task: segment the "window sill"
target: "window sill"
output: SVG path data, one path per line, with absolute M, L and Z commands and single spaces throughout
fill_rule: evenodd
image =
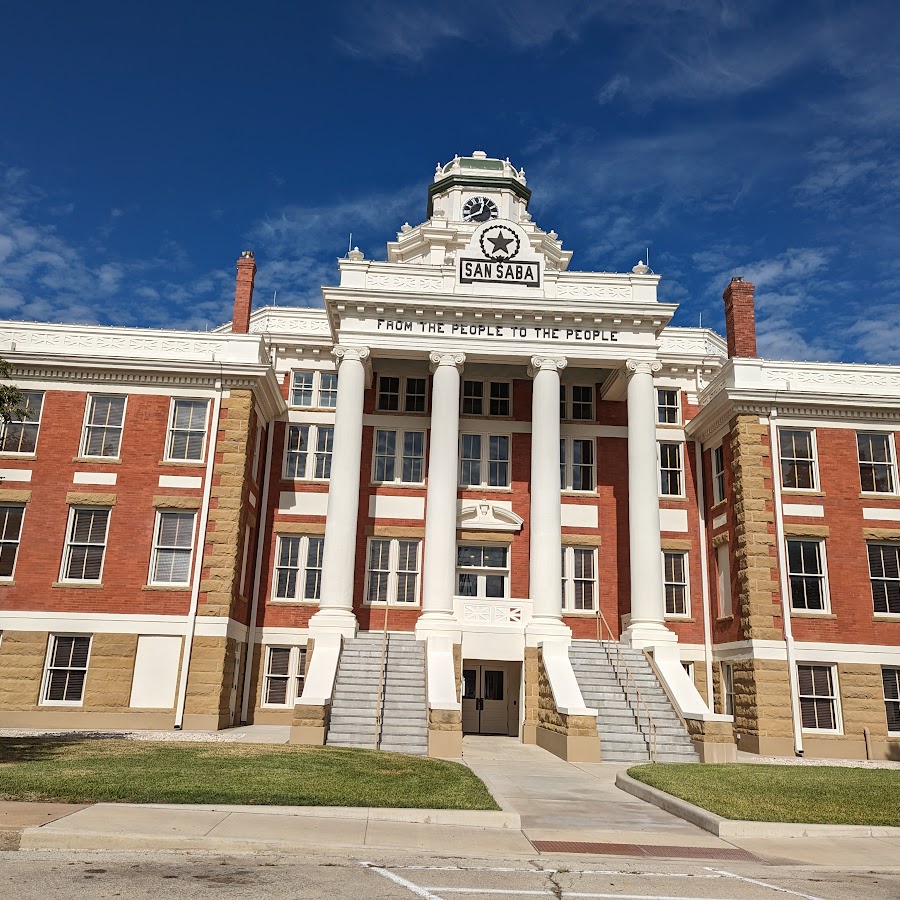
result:
M 421 603 L 410 604 L 393 602 L 374 601 L 376 602 L 364 601 L 363 606 L 365 608 L 374 608 L 383 609 L 386 607 L 390 609 L 408 609 L 421 610 Z
M 30 460 L 36 460 L 36 453 L 22 453 L 11 451 L 5 451 L 0 453 L 0 459 L 21 460 L 25 461 Z
M 900 613 L 880 613 L 873 616 L 873 621 L 878 622 L 900 622 Z
M 146 584 L 141 587 L 141 591 L 157 591 L 180 592 L 185 593 L 191 591 L 191 585 L 177 584 L 170 585 L 162 584 Z
M 83 701 L 41 701 L 38 706 L 42 707 L 71 708 L 82 708 L 84 704 Z
M 843 736 L 845 732 L 831 729 L 813 729 L 803 728 L 801 733 L 812 735 L 824 735 Z M 820 698 L 824 700 L 828 698 Z
M 426 482 L 417 483 L 397 482 L 381 482 L 369 481 L 369 487 L 374 488 L 397 488 L 407 490 L 426 490 Z
M 205 466 L 205 460 L 201 460 L 197 461 L 193 460 L 160 460 L 158 464 L 159 466 L 170 467 L 178 467 L 201 468 Z
M 597 498 L 598 495 L 596 490 L 588 491 L 583 491 L 571 489 L 560 489 L 561 496 L 568 497 L 578 497 Z
M 719 616 L 715 619 L 717 623 L 726 623 L 734 621 L 734 614 L 724 616 Z
M 283 476 L 281 480 L 283 483 L 296 484 L 307 484 L 328 485 L 332 479 L 311 479 L 309 478 L 297 479 L 286 476 Z
M 102 583 L 92 582 L 63 581 L 51 583 L 51 588 L 58 589 L 78 589 L 101 590 L 105 587 Z
M 295 405 L 289 404 L 288 408 L 292 411 L 313 412 L 319 413 L 320 412 L 329 412 L 334 413 L 336 410 L 336 406 L 315 406 Z
M 562 612 L 562 616 L 566 618 L 571 617 L 597 619 L 597 615 L 596 611 L 586 610 L 564 610 Z
M 267 601 L 268 605 L 279 606 L 290 606 L 313 607 L 319 607 L 319 601 L 315 600 L 296 600 L 281 598 L 272 598 Z
M 826 611 L 801 611 L 791 609 L 791 619 L 799 618 L 816 619 L 838 619 L 837 615 Z
M 658 499 L 661 500 L 681 502 L 686 502 L 688 498 L 684 495 L 664 495 L 660 494 Z
M 686 616 L 670 615 L 667 614 L 665 617 L 665 621 L 669 622 L 678 623 L 695 623 L 696 619 L 690 616 Z
M 508 493 L 513 493 L 513 487 L 500 487 L 481 485 L 458 485 L 458 490 L 462 491 L 477 492 Z
M 10 588 L 16 586 L 16 582 L 13 580 L 0 580 L 0 588 L 5 587 Z
M 120 457 L 91 457 L 77 456 L 72 459 L 72 463 L 87 464 L 112 465 L 121 465 L 122 461 Z
M 882 499 L 886 501 L 896 501 L 899 496 L 897 492 L 860 492 L 857 498 L 864 500 L 877 500 Z
M 716 510 L 720 507 L 724 507 L 726 503 L 726 498 L 724 498 L 716 502 L 710 507 L 710 513 Z
M 811 489 L 787 488 L 782 487 L 781 492 L 783 496 L 785 495 L 801 497 L 824 497 L 826 496 L 825 492 Z

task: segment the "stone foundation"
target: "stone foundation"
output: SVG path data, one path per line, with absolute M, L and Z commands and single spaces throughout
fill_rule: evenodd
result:
M 689 734 L 700 757 L 701 762 L 710 763 L 737 762 L 737 748 L 735 741 L 732 724 L 728 722 L 698 720 L 689 718 L 684 720 Z
M 462 719 L 461 712 L 457 710 L 438 710 L 430 709 L 429 714 L 428 739 L 428 757 L 436 757 L 457 759 L 462 757 Z
M 325 744 L 330 717 L 331 705 L 306 705 L 298 703 L 294 708 L 291 724 L 289 743 L 321 746 Z

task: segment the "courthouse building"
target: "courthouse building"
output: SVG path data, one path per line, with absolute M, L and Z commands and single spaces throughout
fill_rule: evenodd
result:
M 735 751 L 890 759 L 900 756 L 900 500 L 896 440 L 900 424 L 900 367 L 761 360 L 756 353 L 753 285 L 737 277 L 724 286 L 726 334 L 669 325 L 677 306 L 657 300 L 658 277 L 640 262 L 627 273 L 576 271 L 560 238 L 532 221 L 524 172 L 479 151 L 437 167 L 421 225 L 403 224 L 381 262 L 354 250 L 338 262 L 339 284 L 323 288 L 323 309 L 253 307 L 254 253 L 239 258 L 233 322 L 210 333 L 0 322 L 0 348 L 27 400 L 27 411 L 3 429 L 0 447 L 0 728 L 220 729 L 244 722 L 290 725 L 293 741 L 459 756 L 463 733 L 490 733 L 535 743 L 569 759 L 729 759 Z

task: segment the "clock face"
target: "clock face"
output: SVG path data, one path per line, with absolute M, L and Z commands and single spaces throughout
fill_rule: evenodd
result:
M 465 221 L 472 222 L 485 222 L 492 219 L 498 218 L 499 212 L 497 205 L 490 199 L 482 196 L 473 197 L 466 201 L 462 209 L 462 216 Z

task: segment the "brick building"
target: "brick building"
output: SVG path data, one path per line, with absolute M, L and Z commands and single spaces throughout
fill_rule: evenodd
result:
M 239 259 L 233 322 L 210 334 L 0 322 L 0 347 L 29 403 L 24 416 L 4 428 L 0 445 L 0 726 L 63 728 L 223 728 L 242 722 L 291 724 L 293 740 L 458 755 L 463 731 L 505 734 L 571 758 L 733 758 L 734 751 L 884 758 L 900 755 L 900 493 L 895 442 L 900 420 L 900 367 L 777 362 L 757 358 L 752 285 L 736 277 L 725 287 L 726 341 L 708 329 L 670 327 L 676 306 L 657 301 L 658 278 L 639 262 L 630 273 L 574 272 L 560 240 L 531 221 L 524 172 L 477 152 L 437 168 L 421 226 L 403 225 L 380 262 L 355 250 L 339 261 L 340 285 L 323 288 L 324 309 L 251 308 L 256 261 L 248 251 Z

